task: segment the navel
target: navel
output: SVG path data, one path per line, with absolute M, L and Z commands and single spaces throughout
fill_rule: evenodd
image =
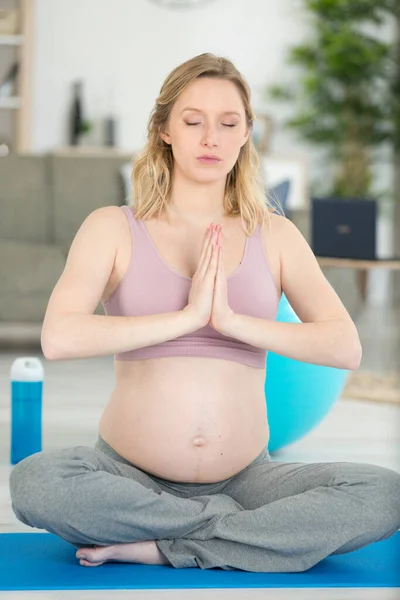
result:
M 206 442 L 204 437 L 202 437 L 196 436 L 193 441 L 193 445 L 199 447 L 204 446 Z

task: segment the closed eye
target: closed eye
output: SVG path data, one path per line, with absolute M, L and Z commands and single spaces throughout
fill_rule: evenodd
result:
M 234 124 L 222 124 L 223 126 L 228 127 L 236 127 L 236 125 Z M 186 123 L 186 125 L 191 126 L 198 125 L 202 123 Z

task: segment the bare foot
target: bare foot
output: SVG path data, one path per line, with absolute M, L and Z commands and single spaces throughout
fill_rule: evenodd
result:
M 169 562 L 159 550 L 155 541 L 144 541 L 142 542 L 118 544 L 109 546 L 101 546 L 80 548 L 76 554 L 76 558 L 80 559 L 80 564 L 84 566 L 98 566 L 108 561 L 136 563 L 155 565 L 169 565 Z

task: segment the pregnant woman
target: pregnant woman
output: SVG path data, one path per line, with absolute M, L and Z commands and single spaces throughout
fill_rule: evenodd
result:
M 229 60 L 204 53 L 175 68 L 165 80 L 149 120 L 147 144 L 133 167 L 134 206 L 105 206 L 90 213 L 75 236 L 63 272 L 49 300 L 42 331 L 42 350 L 49 361 L 115 355 L 116 385 L 102 415 L 95 447 L 78 446 L 51 452 L 40 452 L 23 460 L 11 470 L 10 489 L 14 513 L 25 524 L 54 533 L 78 548 L 76 555 L 82 565 L 94 567 L 110 561 L 265 572 L 303 572 L 331 554 L 346 553 L 391 536 L 400 526 L 400 473 L 376 465 L 351 463 L 289 463 L 272 461 L 268 452 L 269 429 L 264 391 L 266 358 L 268 350 L 301 361 L 345 369 L 357 369 L 362 352 L 357 331 L 346 309 L 322 273 L 312 252 L 299 230 L 267 201 L 251 134 L 254 119 L 247 82 Z M 282 290 L 302 323 L 275 322 Z M 101 299 L 106 315 L 93 314 Z

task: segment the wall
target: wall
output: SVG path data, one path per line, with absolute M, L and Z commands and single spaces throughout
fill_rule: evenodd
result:
M 223 55 L 231 59 L 248 80 L 253 92 L 253 103 L 256 110 L 262 107 L 261 89 L 267 82 L 275 82 L 284 70 L 285 52 L 290 45 L 302 39 L 307 30 L 300 2 L 292 0 L 217 0 L 205 6 L 185 11 L 169 10 L 148 0 L 36 0 L 36 33 L 32 128 L 32 150 L 38 153 L 66 144 L 66 125 L 71 96 L 71 82 L 78 78 L 85 79 L 85 96 L 88 116 L 93 119 L 101 118 L 109 110 L 117 114 L 120 122 L 119 146 L 126 149 L 137 148 L 144 143 L 148 118 L 164 78 L 174 67 L 191 57 L 207 51 Z M 276 139 L 277 150 L 296 146 L 289 134 L 281 132 Z

